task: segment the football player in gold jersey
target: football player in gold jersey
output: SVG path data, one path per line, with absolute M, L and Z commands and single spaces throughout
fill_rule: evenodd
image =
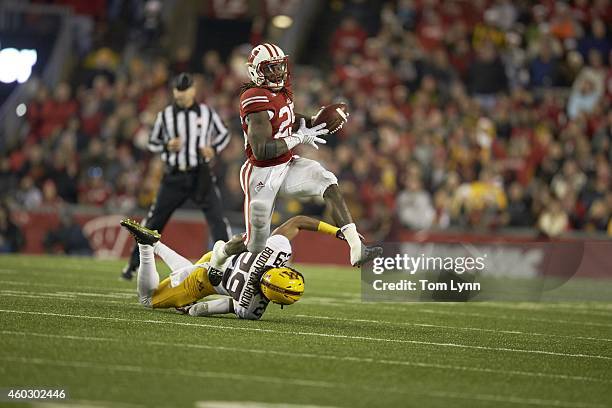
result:
M 296 216 L 276 228 L 266 243 L 266 249 L 258 254 L 247 252 L 243 235 L 236 235 L 229 242 L 218 241 L 211 251 L 202 256 L 196 263 L 192 263 L 160 241 L 161 235 L 156 231 L 150 230 L 129 219 L 121 221 L 121 225 L 127 229 L 134 237 L 139 246 L 140 254 L 140 265 L 137 284 L 139 300 L 144 306 L 154 308 L 176 308 L 195 316 L 203 316 L 226 313 L 234 313 L 240 318 L 259 319 L 270 301 L 285 305 L 293 303 L 301 297 L 304 287 L 304 277 L 297 271 L 286 266 L 292 255 L 290 241 L 302 230 L 316 231 L 345 240 L 339 228 L 318 220 L 304 216 Z M 171 275 L 161 282 L 155 264 L 155 255 L 159 256 L 171 269 Z M 224 295 L 224 297 L 199 303 L 192 307 L 195 302 L 212 295 Z

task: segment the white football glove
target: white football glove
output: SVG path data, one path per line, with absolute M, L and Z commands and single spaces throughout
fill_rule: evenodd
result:
M 299 139 L 299 143 L 302 144 L 310 145 L 317 149 L 319 148 L 316 143 L 326 144 L 326 140 L 317 136 L 328 134 L 329 130 L 325 128 L 327 123 L 322 123 L 318 125 L 311 128 L 307 128 L 305 119 L 303 117 L 300 122 L 300 127 L 297 132 L 293 133 L 293 136 L 295 136 Z

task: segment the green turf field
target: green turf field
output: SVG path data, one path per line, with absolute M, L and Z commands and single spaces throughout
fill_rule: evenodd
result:
M 253 406 L 244 402 L 347 407 L 411 406 L 418 407 L 612 407 L 612 303 L 481 303 L 459 304 L 405 303 L 360 303 L 359 272 L 348 268 L 302 267 L 306 278 L 306 294 L 300 302 L 283 310 L 271 305 L 261 321 L 240 321 L 232 317 L 198 318 L 145 309 L 137 303 L 134 284 L 117 279 L 122 262 L 52 257 L 4 257 L 0 257 L 0 379 L 0 388 L 60 387 L 67 389 L 72 403 L 82 406 L 210 407 Z

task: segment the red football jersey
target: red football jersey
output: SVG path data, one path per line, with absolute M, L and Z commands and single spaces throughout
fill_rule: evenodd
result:
M 257 160 L 253 154 L 251 147 L 248 142 L 248 125 L 246 122 L 247 115 L 254 112 L 267 111 L 269 116 L 272 127 L 272 138 L 275 139 L 291 136 L 293 124 L 295 119 L 294 110 L 294 104 L 286 92 L 273 92 L 265 88 L 250 88 L 243 93 L 240 98 L 240 115 L 245 141 L 245 149 L 248 160 L 255 166 L 260 167 L 267 167 L 277 165 L 289 161 L 293 155 L 291 151 L 273 159 L 265 160 Z

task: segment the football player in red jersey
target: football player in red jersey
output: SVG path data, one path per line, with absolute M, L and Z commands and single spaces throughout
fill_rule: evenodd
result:
M 288 58 L 278 46 L 266 43 L 256 46 L 250 53 L 247 65 L 251 81 L 242 87 L 240 98 L 240 118 L 245 137 L 245 147 L 247 159 L 240 172 L 241 185 L 245 195 L 244 213 L 247 232 L 246 243 L 248 250 L 256 253 L 262 250 L 270 233 L 271 218 L 277 195 L 296 197 L 320 196 L 331 205 L 334 221 L 339 226 L 350 247 L 350 265 L 358 266 L 382 254 L 382 247 L 366 247 L 362 242 L 347 206 L 340 192 L 337 177 L 316 161 L 293 155 L 292 149 L 300 144 L 310 145 L 318 149 L 317 143 L 326 143 L 320 136 L 328 133 L 324 123 L 309 128 L 310 121 L 303 115 L 295 113 L 288 71 Z M 294 124 L 299 118 L 299 127 Z

